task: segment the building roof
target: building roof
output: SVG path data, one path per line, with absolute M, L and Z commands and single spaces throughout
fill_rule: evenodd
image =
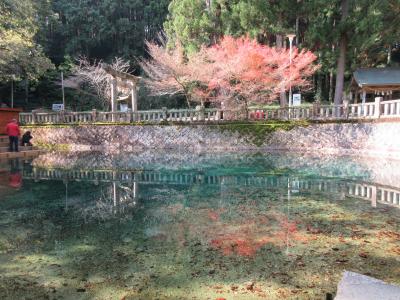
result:
M 365 87 L 388 87 L 392 88 L 395 87 L 400 88 L 400 68 L 369 68 L 365 69 L 359 69 L 354 72 L 354 80 L 357 85 L 362 88 Z

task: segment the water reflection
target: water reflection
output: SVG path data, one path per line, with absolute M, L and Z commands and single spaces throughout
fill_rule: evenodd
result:
M 0 163 L 0 229 L 0 251 L 5 255 L 0 266 L 0 284 L 28 274 L 46 284 L 50 282 L 71 299 L 78 299 L 76 290 L 85 290 L 93 299 L 113 294 L 115 299 L 145 299 L 164 298 L 169 299 L 206 298 L 230 297 L 234 291 L 242 291 L 247 299 L 267 296 L 273 299 L 281 299 L 305 291 L 304 298 L 321 299 L 327 291 L 333 292 L 343 269 L 351 269 L 392 282 L 398 282 L 399 264 L 397 258 L 400 251 L 398 230 L 400 183 L 399 161 L 358 161 L 348 158 L 302 156 L 297 154 L 223 153 L 163 153 L 149 152 L 114 156 L 92 153 L 70 154 L 50 153 L 39 157 L 32 162 L 10 161 Z M 11 174 L 20 174 L 23 183 L 19 188 L 9 187 Z M 43 260 L 26 263 L 18 257 L 35 257 L 40 254 Z M 255 289 L 235 288 L 250 280 L 254 282 Z M 7 295 L 22 296 L 9 289 Z M 54 265 L 63 267 L 54 275 Z
M 102 198 L 107 197 L 112 198 L 112 205 L 117 207 L 126 202 L 136 202 L 139 196 L 139 186 L 148 184 L 188 185 L 198 184 L 203 185 L 221 185 L 221 190 L 225 187 L 238 185 L 263 187 L 269 189 L 287 190 L 288 201 L 292 193 L 300 194 L 310 192 L 325 193 L 329 195 L 335 195 L 342 200 L 346 197 L 356 197 L 370 201 L 372 206 L 376 207 L 377 202 L 390 205 L 399 206 L 400 194 L 400 188 L 396 186 L 389 186 L 373 182 L 365 176 L 357 181 L 358 174 L 353 174 L 349 179 L 346 175 L 342 177 L 323 177 L 316 173 L 308 173 L 306 168 L 299 174 L 294 170 L 272 170 L 273 172 L 261 174 L 238 171 L 238 175 L 224 175 L 209 173 L 199 170 L 192 170 L 188 172 L 169 172 L 165 170 L 122 171 L 110 170 L 92 170 L 89 165 L 87 169 L 76 170 L 62 169 L 48 169 L 36 167 L 22 170 L 24 179 L 45 180 L 63 180 L 67 186 L 68 181 L 82 181 L 91 182 L 96 185 L 100 183 L 110 183 L 110 192 L 103 194 Z

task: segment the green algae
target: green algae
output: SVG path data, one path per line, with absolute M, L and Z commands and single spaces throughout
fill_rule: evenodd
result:
M 49 151 L 70 151 L 71 147 L 71 145 L 67 144 L 61 144 L 63 143 L 57 144 L 46 143 L 44 142 L 38 141 L 36 142 L 35 143 L 35 147 L 37 147 L 39 149 Z
M 223 132 L 228 132 L 237 133 L 240 137 L 244 138 L 247 142 L 255 145 L 259 147 L 269 140 L 269 139 L 274 132 L 281 130 L 285 131 L 289 131 L 299 126 L 304 127 L 310 124 L 308 121 L 270 121 L 266 122 L 244 123 L 239 123 L 221 124 L 216 127 L 219 131 Z

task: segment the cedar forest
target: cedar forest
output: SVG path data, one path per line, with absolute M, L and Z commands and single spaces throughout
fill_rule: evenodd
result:
M 250 67 L 260 61 L 264 54 L 269 56 L 266 66 L 283 64 L 288 55 L 286 33 L 295 33 L 295 57 L 300 65 L 289 71 L 300 73 L 292 79 L 296 86 L 302 89 L 307 101 L 340 102 L 343 94 L 349 88 L 352 72 L 359 67 L 395 67 L 400 65 L 400 0 L 240 0 L 21 0 L 2 0 L 0 4 L 0 102 L 9 105 L 12 85 L 15 105 L 27 109 L 46 107 L 61 100 L 60 81 L 61 70 L 67 78 L 73 71 L 75 65 L 83 56 L 93 63 L 101 61 L 110 62 L 117 57 L 129 62 L 131 73 L 142 76 L 144 88 L 140 89 L 139 109 L 167 107 L 187 107 L 193 101 L 211 101 L 233 93 L 245 103 L 255 101 L 254 91 L 262 91 L 265 86 L 271 86 L 263 100 L 279 100 L 282 84 L 286 85 L 289 77 L 287 68 L 275 68 L 270 80 L 254 84 L 254 77 L 259 76 L 258 72 L 248 71 L 244 73 L 237 68 L 229 73 L 224 66 L 234 66 L 238 60 Z M 172 56 L 179 57 L 182 64 L 179 70 L 184 75 L 188 72 L 197 79 L 182 85 L 164 78 L 157 78 L 157 68 L 163 68 L 160 63 L 169 63 L 166 59 L 157 61 L 156 51 L 175 65 Z M 97 105 L 94 99 L 96 95 L 89 86 L 84 85 L 79 89 L 66 89 L 67 107 L 76 110 L 89 109 Z M 172 87 L 165 90 L 160 85 L 163 80 Z M 235 51 L 228 52 L 229 47 L 234 47 Z M 270 72 L 265 68 L 259 72 Z M 215 62 L 210 65 L 210 57 Z

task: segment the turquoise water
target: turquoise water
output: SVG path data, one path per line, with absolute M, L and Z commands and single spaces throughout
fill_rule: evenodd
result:
M 0 299 L 322 299 L 328 293 L 334 293 L 343 270 L 351 270 L 400 285 L 400 161 L 356 160 L 352 158 L 317 157 L 296 154 L 151 152 L 117 155 L 98 153 L 49 153 L 30 161 L 0 161 Z

